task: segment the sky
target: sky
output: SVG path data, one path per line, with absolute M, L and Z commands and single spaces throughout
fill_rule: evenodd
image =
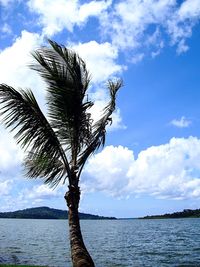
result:
M 108 79 L 122 78 L 124 84 L 117 95 L 117 108 L 113 116 L 113 124 L 107 128 L 106 146 L 89 159 L 81 177 L 81 196 L 80 211 L 100 215 L 130 218 L 134 217 L 200 208 L 200 23 L 200 0 L 101 0 L 97 1 L 79 0 L 0 0 L 0 83 L 5 83 L 16 88 L 31 88 L 35 95 L 42 109 L 46 114 L 45 93 L 45 82 L 28 66 L 32 61 L 31 52 L 45 44 L 48 37 L 77 52 L 85 61 L 92 78 L 88 96 L 96 103 L 91 111 L 93 118 L 97 119 L 100 112 L 108 100 L 108 92 L 106 86 Z M 48 206 L 53 208 L 66 209 L 66 204 L 63 197 L 68 185 L 60 185 L 54 190 L 43 184 L 41 179 L 31 180 L 24 176 L 22 165 L 24 153 L 14 142 L 12 135 L 0 125 L 0 211 L 9 211 L 40 206 Z

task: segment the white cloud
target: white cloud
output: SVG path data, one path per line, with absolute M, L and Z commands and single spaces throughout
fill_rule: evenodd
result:
M 177 49 L 177 53 L 180 54 L 187 52 L 189 50 L 189 46 L 185 44 L 185 40 L 182 39 L 178 44 Z
M 95 190 L 108 192 L 113 195 L 117 195 L 122 193 L 125 188 L 127 184 L 127 178 L 126 178 L 130 165 L 134 164 L 134 156 L 132 151 L 127 148 L 120 146 L 116 147 L 112 146 L 108 146 L 103 149 L 103 151 L 95 155 L 94 157 L 90 158 L 88 163 L 86 167 L 86 170 L 84 174 L 83 184 L 83 188 L 87 187 L 86 188 L 90 190 L 95 189 Z
M 0 83 L 4 83 L 14 87 L 15 88 L 31 88 L 36 96 L 38 102 L 43 104 L 43 100 L 45 92 L 44 87 L 45 89 L 45 84 L 37 73 L 30 69 L 28 65 L 34 61 L 30 53 L 37 48 L 42 44 L 42 40 L 40 36 L 35 33 L 31 33 L 24 30 L 21 34 L 21 36 L 16 39 L 12 45 L 12 46 L 8 47 L 0 52 L 0 71 L 1 75 L 0 78 Z
M 131 60 L 132 63 L 135 64 L 136 64 L 143 60 L 143 59 L 145 55 L 144 53 L 140 53 L 135 55 L 134 55 L 132 59 Z
M 0 83 L 4 83 L 14 87 L 15 88 L 30 88 L 35 92 L 36 97 L 39 101 L 37 102 L 43 103 L 44 92 L 43 88 L 44 84 L 39 76 L 33 71 L 29 69 L 28 65 L 33 61 L 30 52 L 36 48 L 41 44 L 41 40 L 39 35 L 37 34 L 30 33 L 26 31 L 22 31 L 21 36 L 16 39 L 13 44 L 0 52 Z M 16 167 L 20 165 L 23 157 L 23 153 L 19 146 L 17 146 L 13 138 L 13 134 L 9 134 L 8 131 L 4 131 L 1 127 L 0 140 L 0 168 L 5 170 L 6 169 L 11 169 L 12 167 Z
M 45 184 L 32 186 L 30 187 L 31 182 L 27 181 L 28 185 L 25 186 L 25 181 L 20 181 L 19 177 L 18 179 L 12 180 L 8 180 L 0 181 L 0 196 L 4 196 L 1 200 L 1 206 L 0 210 L 3 211 L 10 211 L 27 208 L 29 207 L 45 205 L 49 205 L 49 201 L 55 200 L 60 198 L 60 197 L 64 200 L 63 195 L 64 197 L 64 190 L 60 186 L 53 190 L 46 185 Z M 13 205 L 13 200 L 15 203 L 15 205 Z
M 108 95 L 105 84 L 102 84 L 110 78 L 112 79 L 115 75 L 120 74 L 127 67 L 120 65 L 116 64 L 115 60 L 117 59 L 118 55 L 118 50 L 109 43 L 98 43 L 95 41 L 91 41 L 87 43 L 72 44 L 70 45 L 84 60 L 91 76 L 91 81 L 93 85 L 96 84 L 96 89 L 95 93 L 91 93 L 90 95 L 95 104 L 91 109 L 92 117 L 94 121 L 97 121 L 101 115 L 103 109 L 107 104 L 109 100 Z M 125 127 L 122 122 L 121 114 L 119 108 L 112 114 L 113 121 L 112 125 L 107 129 L 111 130 L 120 129 L 118 128 L 124 129 Z
M 48 186 L 44 184 L 40 185 L 37 185 L 30 189 L 31 190 L 26 189 L 26 190 L 21 192 L 21 198 L 24 199 L 33 199 L 34 201 L 38 201 L 39 198 L 39 201 L 43 199 L 47 199 L 54 198 L 60 196 L 59 187 L 58 187 L 55 189 L 53 189 Z
M 10 135 L 5 131 L 1 128 L 0 137 L 0 171 L 10 169 L 17 166 L 21 163 L 23 158 L 23 154 L 19 147 L 16 144 L 14 140 L 11 135 Z
M 99 16 L 101 12 L 107 8 L 111 3 L 111 1 L 91 1 L 87 3 L 81 5 L 78 0 L 56 0 L 58 1 L 50 0 L 30 0 L 28 3 L 30 10 L 39 14 L 40 15 L 40 19 L 39 23 L 43 26 L 43 33 L 49 36 L 51 36 L 56 33 L 61 31 L 66 28 L 67 30 L 72 31 L 75 25 L 81 25 L 87 22 L 87 19 L 92 16 Z
M 92 157 L 89 161 L 83 176 L 83 184 L 84 190 L 101 190 L 110 194 L 124 197 L 131 194 L 138 196 L 145 194 L 152 195 L 158 198 L 180 199 L 193 198 L 200 198 L 200 140 L 195 137 L 186 138 L 173 138 L 166 144 L 158 146 L 154 146 L 140 152 L 136 160 L 132 151 L 125 147 L 120 146 L 118 147 L 108 146 L 101 152 Z
M 193 28 L 198 22 L 200 18 L 200 5 L 199 0 L 186 0 L 177 8 L 173 10 L 170 17 L 167 19 L 166 24 L 167 31 L 170 36 L 172 45 L 177 44 L 177 53 L 180 54 L 185 52 L 188 51 L 189 47 L 186 43 L 187 38 L 191 37 Z
M 186 128 L 190 126 L 192 122 L 184 117 L 183 115 L 180 119 L 173 119 L 170 123 L 171 125 L 181 128 Z
M 92 1 L 83 4 L 78 0 L 29 0 L 28 5 L 30 10 L 38 14 L 39 16 L 38 24 L 42 25 L 42 31 L 44 35 L 52 36 L 66 29 L 72 33 L 75 25 L 83 27 L 91 16 L 95 17 L 99 20 L 101 35 L 104 40 L 108 37 L 111 43 L 116 47 L 120 49 L 131 49 L 136 58 L 150 48 L 155 50 L 152 55 L 153 57 L 159 54 L 165 43 L 170 39 L 170 45 L 176 45 L 178 54 L 185 53 L 188 49 L 186 41 L 192 34 L 192 28 L 196 25 L 200 18 L 200 9 L 199 0 L 186 0 L 181 4 L 174 0 L 147 0 L 143 1 L 139 0 L 134 1 L 130 0 L 119 1 L 115 2 L 110 0 Z M 167 34 L 170 38 L 165 38 Z
M 110 126 L 109 128 L 108 126 L 108 131 L 112 131 L 118 129 L 126 129 L 127 127 L 127 126 L 123 124 L 121 113 L 119 108 L 117 108 L 115 112 L 112 115 L 112 122 Z
M 200 4 L 199 0 L 187 0 L 183 2 L 178 12 L 179 16 L 182 20 L 188 19 L 199 18 L 200 16 Z
M 1 29 L 1 32 L 8 35 L 12 34 L 12 30 L 10 26 L 6 23 L 4 23 Z
M 163 24 L 170 15 L 176 3 L 176 0 L 168 0 L 156 1 L 152 0 L 148 1 L 142 1 L 138 0 L 134 1 L 130 0 L 121 1 L 115 5 L 112 14 L 108 13 L 101 17 L 101 22 L 103 26 L 102 30 L 112 35 L 112 42 L 116 45 L 122 48 L 137 48 L 141 46 L 142 39 L 146 36 L 149 38 L 149 36 L 146 31 L 150 25 L 154 26 Z M 154 33 L 157 31 L 157 27 L 153 33 L 154 39 L 154 45 L 157 41 L 159 36 Z
M 78 53 L 85 61 L 88 69 L 91 74 L 92 78 L 92 82 L 96 83 L 105 81 L 109 78 L 113 76 L 122 72 L 127 67 L 120 65 L 117 64 L 116 61 L 118 57 L 118 49 L 107 42 L 103 43 L 99 43 L 95 41 L 91 41 L 87 43 L 71 44 L 71 45 L 75 51 L 79 52 Z
M 41 40 L 38 34 L 26 32 L 25 30 L 21 32 L 21 36 L 16 39 L 12 46 L 8 47 L 2 51 L 1 50 L 0 57 L 0 70 L 1 74 L 0 81 L 2 83 L 7 83 L 12 86 L 23 87 L 32 87 L 32 85 L 36 85 L 38 83 L 38 79 L 35 73 L 27 66 L 34 61 L 30 53 L 41 45 Z
M 87 18 L 91 16 L 95 16 L 98 17 L 101 13 L 101 12 L 105 10 L 111 5 L 112 1 L 113 0 L 108 0 L 106 1 L 92 1 L 88 3 L 86 3 L 79 7 L 79 16 L 80 22 L 83 22 L 88 19 Z
M 7 180 L 5 181 L 0 181 L 0 196 L 5 196 L 9 194 L 12 187 L 12 181 Z
M 188 47 L 185 43 L 187 38 L 191 36 L 193 27 L 194 27 L 200 18 L 200 7 L 199 0 L 189 0 L 185 1 L 180 5 L 174 0 L 157 0 L 159 1 L 151 0 L 146 1 L 136 0 L 135 1 L 129 0 L 124 1 L 120 1 L 114 5 L 112 11 L 108 10 L 104 12 L 102 16 L 100 16 L 102 35 L 106 35 L 110 37 L 113 44 L 122 49 L 131 49 L 137 54 L 141 54 L 140 49 L 143 50 L 150 47 L 157 47 L 157 50 L 162 48 L 164 45 L 164 40 L 166 43 L 166 34 L 170 37 L 171 41 L 170 44 L 178 46 L 177 51 L 179 54 L 187 51 Z M 162 46 L 159 45 L 161 42 Z

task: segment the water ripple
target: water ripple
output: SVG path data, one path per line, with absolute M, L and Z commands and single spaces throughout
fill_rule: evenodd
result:
M 97 267 L 150 267 L 154 266 L 165 267 L 200 267 L 200 219 L 175 219 L 173 220 L 129 220 L 107 221 L 81 221 L 82 229 L 86 245 L 95 261 Z M 71 267 L 68 231 L 68 222 L 61 220 L 34 220 L 0 219 L 0 263 L 21 264 L 42 265 L 52 267 Z

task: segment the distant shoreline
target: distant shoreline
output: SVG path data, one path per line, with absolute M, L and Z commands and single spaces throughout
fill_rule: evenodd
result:
M 55 219 L 59 220 L 64 219 L 68 219 L 68 212 L 67 210 L 63 210 L 46 207 L 37 207 L 35 208 L 31 208 L 9 212 L 0 212 L 0 219 L 2 218 L 13 219 Z M 200 218 L 200 209 L 194 209 L 196 210 L 188 209 L 184 209 L 183 211 L 179 212 L 169 213 L 161 215 L 148 215 L 143 217 L 121 218 L 112 217 L 95 215 L 86 213 L 79 213 L 79 216 L 80 220 L 126 220 L 157 219 L 162 219 L 195 218 Z
M 58 220 L 64 219 L 68 219 L 68 212 L 67 210 L 63 210 L 55 209 L 47 207 L 37 207 L 35 208 L 30 208 L 22 210 L 19 210 L 11 212 L 0 212 L 0 218 L 19 219 L 60 219 Z M 84 213 L 79 213 L 79 218 L 82 220 L 115 220 L 118 219 L 114 217 L 110 217 L 95 215 Z
M 162 215 L 154 215 L 146 216 L 138 218 L 139 219 L 173 219 L 178 218 L 176 219 L 181 218 L 179 219 L 184 218 L 200 218 L 200 209 L 190 210 L 192 209 L 185 209 L 181 212 L 176 212 L 169 214 L 169 213 Z

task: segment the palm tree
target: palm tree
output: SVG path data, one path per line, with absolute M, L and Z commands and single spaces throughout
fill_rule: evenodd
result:
M 84 244 L 80 228 L 78 212 L 80 193 L 79 183 L 82 170 L 89 156 L 95 152 L 100 146 L 105 144 L 106 127 L 111 121 L 111 115 L 115 109 L 115 104 L 116 94 L 118 90 L 122 85 L 122 80 L 112 81 L 108 81 L 108 87 L 110 94 L 110 101 L 104 109 L 101 117 L 97 122 L 93 122 L 89 110 L 94 103 L 86 98 L 86 94 L 91 80 L 84 61 L 74 52 L 60 45 L 53 41 L 49 40 L 50 47 L 43 47 L 32 53 L 36 63 L 30 66 L 33 70 L 37 71 L 45 81 L 47 85 L 48 120 L 43 114 L 31 90 L 17 90 L 5 84 L 0 84 L 0 94 L 1 112 L 5 126 L 15 133 L 15 137 L 17 141 L 25 151 L 24 167 L 29 178 L 43 178 L 45 183 L 54 187 L 60 183 L 68 181 L 68 190 L 65 195 L 68 208 L 68 216 L 70 236 L 71 254 L 74 267 L 91 267 L 95 265 Z

